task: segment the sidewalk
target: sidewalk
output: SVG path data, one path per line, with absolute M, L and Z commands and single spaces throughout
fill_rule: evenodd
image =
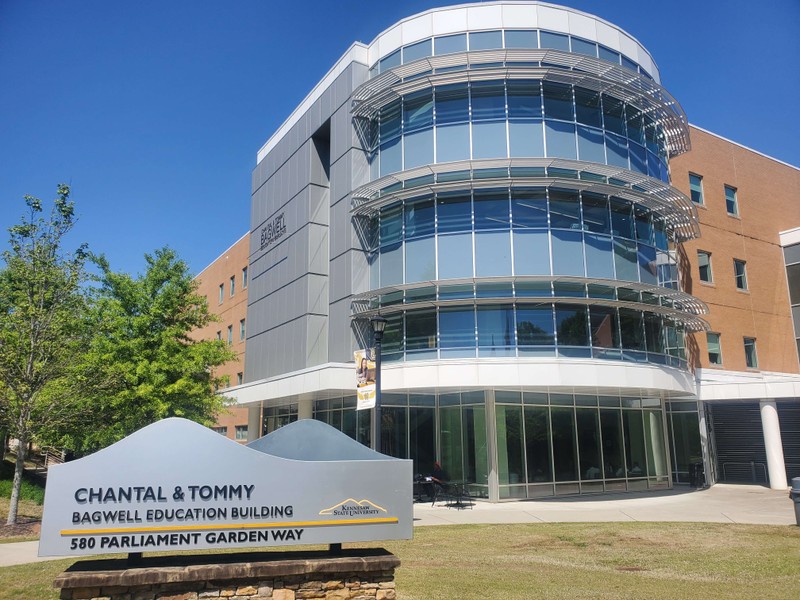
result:
M 682 487 L 661 492 L 650 492 L 600 495 L 593 497 L 570 497 L 508 502 L 497 504 L 477 502 L 462 508 L 450 507 L 442 503 L 432 507 L 429 503 L 414 504 L 414 526 L 493 523 L 656 521 L 735 523 L 795 526 L 794 508 L 786 490 L 772 490 L 758 486 L 718 484 L 709 489 L 698 491 Z M 37 557 L 38 541 L 0 544 L 0 567 L 57 559 Z

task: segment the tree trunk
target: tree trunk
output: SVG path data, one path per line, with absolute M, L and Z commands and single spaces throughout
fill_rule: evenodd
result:
M 13 482 L 8 514 L 7 525 L 12 525 L 16 524 L 21 486 L 24 469 L 24 464 L 27 451 L 27 440 L 23 439 L 18 439 L 18 448 Z

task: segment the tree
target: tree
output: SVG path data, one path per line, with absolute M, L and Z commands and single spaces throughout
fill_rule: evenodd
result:
M 10 228 L 9 249 L 3 253 L 4 267 L 0 274 L 0 428 L 6 428 L 10 437 L 18 439 L 18 448 L 7 524 L 16 523 L 20 487 L 29 442 L 55 429 L 61 429 L 74 420 L 81 409 L 74 400 L 66 374 L 81 352 L 86 340 L 83 319 L 87 303 L 81 286 L 85 280 L 86 247 L 82 245 L 73 253 L 65 253 L 62 248 L 63 237 L 75 226 L 74 204 L 69 198 L 71 189 L 62 183 L 59 187 L 48 219 L 43 216 L 42 201 L 31 196 L 25 196 L 28 213 L 19 224 Z
M 212 426 L 216 415 L 224 407 L 225 399 L 213 391 L 221 382 L 213 376 L 213 369 L 236 357 L 223 341 L 198 341 L 191 338 L 190 332 L 209 323 L 214 317 L 208 312 L 206 299 L 196 293 L 197 284 L 191 276 L 187 265 L 168 247 L 146 256 L 146 273 L 135 278 L 127 274 L 113 272 L 104 256 L 95 259 L 101 271 L 101 286 L 92 309 L 92 328 L 96 331 L 81 368 L 84 380 L 92 382 L 86 399 L 95 414 L 81 435 L 74 437 L 71 444 L 76 450 L 89 451 L 109 445 L 144 426 L 164 418 L 178 416 Z

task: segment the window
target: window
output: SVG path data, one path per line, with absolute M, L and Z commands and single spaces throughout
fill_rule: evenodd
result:
M 726 185 L 725 188 L 726 208 L 728 214 L 734 216 L 738 216 L 738 210 L 737 191 L 736 189 Z
M 224 297 L 224 284 L 220 284 L 219 287 L 219 301 L 220 305 L 223 301 Z
M 227 426 L 221 426 L 217 427 L 212 427 L 211 429 L 215 432 L 224 436 L 228 435 L 227 434 Z
M 746 263 L 745 261 L 734 259 L 734 266 L 736 286 L 738 290 L 747 290 Z
M 690 197 L 693 202 L 699 205 L 704 205 L 702 182 L 702 177 L 693 173 L 689 173 L 690 189 Z
M 746 337 L 743 339 L 744 345 L 744 349 L 746 364 L 747 368 L 755 369 L 758 368 L 756 349 L 756 342 L 755 338 L 750 338 Z
M 240 327 L 239 334 L 240 332 L 240 341 L 244 340 L 245 338 L 245 334 L 246 330 L 245 325 L 245 319 L 241 319 L 239 323 Z
M 707 342 L 709 363 L 713 365 L 721 365 L 722 361 L 720 341 L 720 333 L 713 333 L 709 332 L 707 335 Z
M 246 289 L 248 284 L 248 267 L 244 266 L 242 270 L 242 289 Z
M 699 277 L 702 282 L 713 283 L 713 279 L 711 265 L 711 254 L 707 252 L 698 250 Z
M 219 341 L 223 340 L 222 339 L 222 335 L 221 331 L 217 331 L 216 335 L 216 339 Z
M 228 345 L 232 345 L 233 341 L 233 327 L 232 325 L 228 325 L 227 332 L 227 341 Z
M 237 376 L 237 385 L 242 385 L 243 381 L 243 372 L 238 372 L 236 378 Z
M 238 441 L 246 441 L 248 437 L 248 425 L 236 425 L 235 428 L 235 439 Z
M 234 296 L 235 288 L 235 276 L 231 276 L 230 279 L 230 297 Z

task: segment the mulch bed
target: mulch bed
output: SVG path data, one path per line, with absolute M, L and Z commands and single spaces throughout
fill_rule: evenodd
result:
M 40 532 L 41 521 L 35 521 L 23 522 L 12 525 L 0 524 L 0 539 L 22 537 L 38 537 Z

